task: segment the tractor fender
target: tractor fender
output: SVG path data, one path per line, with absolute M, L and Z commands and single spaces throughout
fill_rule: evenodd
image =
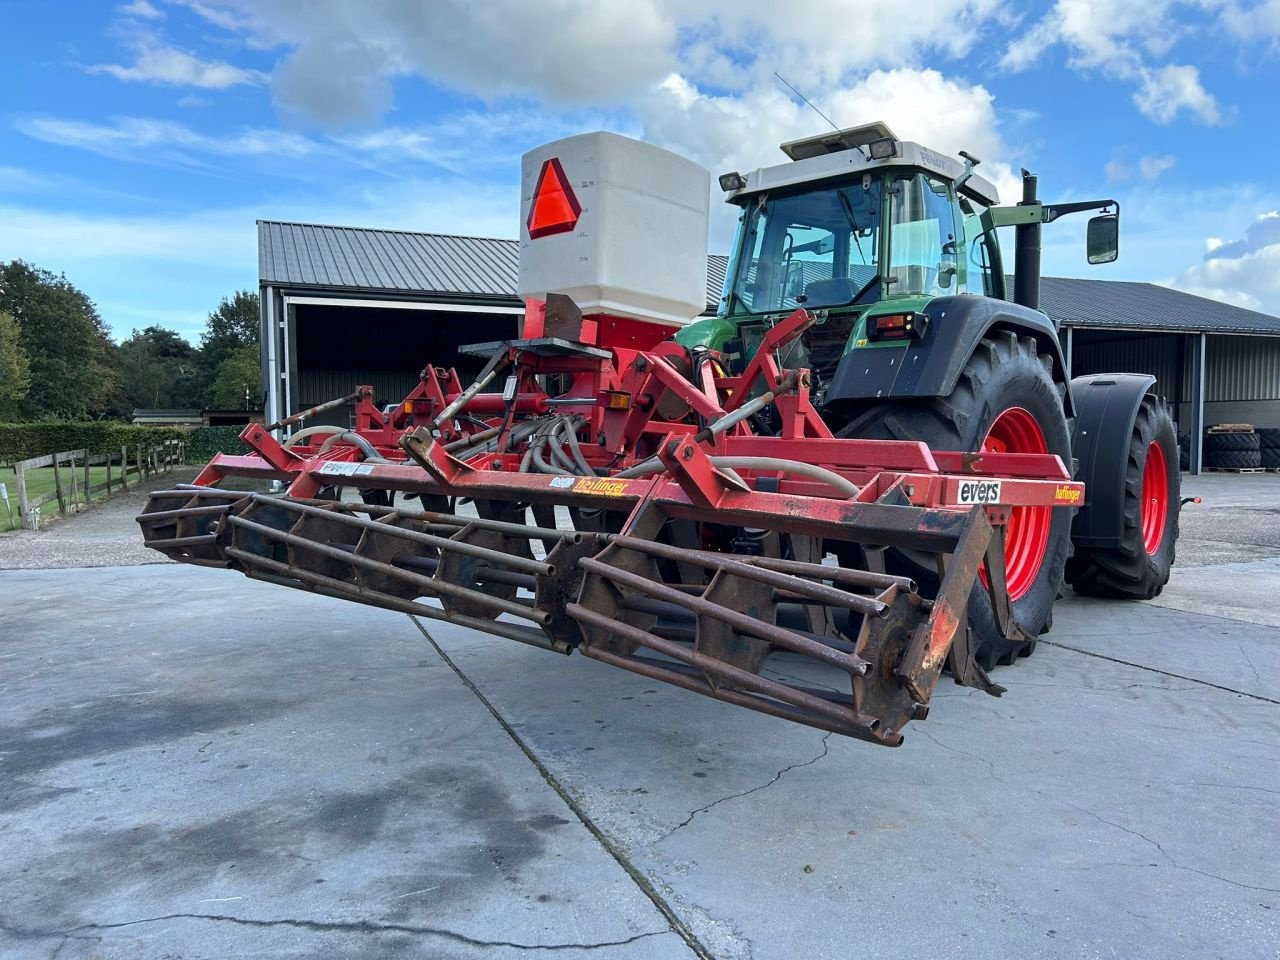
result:
M 1055 325 L 1044 313 L 1006 301 L 981 296 L 963 295 L 934 298 L 922 312 L 928 319 L 923 338 L 911 340 L 904 348 L 866 344 L 861 324 L 855 332 L 853 345 L 843 356 L 826 391 L 824 404 L 837 406 L 846 401 L 944 397 L 951 394 L 965 366 L 981 340 L 993 331 L 1006 330 L 1036 338 L 1039 352 L 1052 357 L 1054 379 L 1065 384 L 1068 376 Z M 1068 418 L 1072 413 L 1070 393 L 1064 399 Z
M 1074 400 L 1075 414 L 1072 438 L 1072 454 L 1078 464 L 1076 478 L 1086 483 L 1085 502 L 1075 515 L 1071 538 L 1078 546 L 1113 547 L 1120 545 L 1123 533 L 1125 502 L 1125 476 L 1131 436 L 1142 401 L 1156 383 L 1156 377 L 1146 374 L 1112 373 L 1081 376 L 1072 380 L 1070 392 Z

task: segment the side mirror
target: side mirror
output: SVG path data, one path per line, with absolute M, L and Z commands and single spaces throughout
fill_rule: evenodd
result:
M 1092 218 L 1088 222 L 1086 244 L 1087 262 L 1092 265 L 1114 262 L 1118 257 L 1118 214 L 1103 214 Z
M 784 268 L 783 297 L 793 300 L 802 295 L 804 291 L 804 280 L 803 265 L 801 261 L 788 261 Z

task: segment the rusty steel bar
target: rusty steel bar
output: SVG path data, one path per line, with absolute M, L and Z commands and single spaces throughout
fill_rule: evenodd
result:
M 141 524 L 203 515 L 208 514 L 225 512 L 229 507 L 224 504 L 213 504 L 211 505 L 186 507 L 140 514 L 134 518 L 137 523 Z
M 693 628 L 684 625 L 696 622 L 696 615 L 688 608 L 650 597 L 631 596 L 620 598 L 619 603 L 623 608 L 637 612 L 652 614 L 669 620 L 678 621 L 680 625 L 675 624 L 654 626 L 653 630 L 672 631 L 685 631 L 681 635 L 692 641 L 695 635 Z M 797 635 L 846 654 L 854 652 L 855 644 L 832 637 L 793 628 L 787 628 Z
M 268 432 L 273 432 L 291 424 L 358 400 L 361 394 L 359 389 L 346 396 L 331 400 L 312 407 L 291 416 L 278 421 L 264 428 Z
M 541 632 L 531 628 L 457 614 L 448 614 L 437 608 L 381 593 L 357 584 L 351 584 L 314 572 L 291 567 L 286 564 L 229 546 L 225 553 L 244 564 L 261 567 L 273 572 L 272 581 L 291 580 L 307 582 L 317 586 L 317 592 L 407 614 L 465 626 L 483 632 L 567 655 L 572 649 L 568 644 L 546 638 Z M 256 572 L 249 570 L 246 575 L 254 578 Z
M 653 680 L 669 683 L 686 690 L 782 719 L 803 724 L 814 728 L 889 746 L 898 746 L 902 738 L 883 739 L 875 735 L 873 725 L 856 713 L 854 722 L 837 723 L 764 698 L 723 687 L 715 689 L 702 677 L 680 663 L 667 664 L 647 658 L 623 656 L 607 650 L 583 646 L 578 649 L 585 656 Z M 809 688 L 793 688 L 809 693 Z
M 150 495 L 152 499 L 183 495 L 214 499 L 227 499 L 234 500 L 254 496 L 251 491 L 239 491 L 194 484 L 178 484 L 174 489 L 154 492 Z
M 334 519 L 340 516 L 341 521 L 361 529 L 387 535 L 440 550 L 445 550 L 508 567 L 515 570 L 535 575 L 550 576 L 555 572 L 552 565 L 505 552 L 395 526 L 385 522 L 375 521 L 337 512 L 332 510 L 291 501 L 278 499 L 269 501 L 274 506 L 308 515 Z
M 572 603 L 565 608 L 572 618 L 613 632 L 624 638 L 709 674 L 715 674 L 730 682 L 811 712 L 820 714 L 842 724 L 850 724 L 857 715 L 824 699 L 804 693 L 792 687 L 763 677 L 715 658 L 661 638 L 641 629 Z M 591 654 L 607 652 L 585 643 L 580 649 Z
M 730 556 L 685 549 L 619 534 L 612 542 L 627 548 L 667 559 L 691 563 L 711 569 L 721 570 L 785 591 L 800 594 L 830 605 L 845 607 L 866 615 L 883 616 L 887 606 L 882 602 L 793 576 L 757 567 Z
M 866 674 L 869 664 L 855 655 L 842 653 L 808 639 L 786 628 L 764 622 L 748 615 L 700 597 L 692 596 L 670 588 L 664 584 L 618 568 L 594 558 L 580 558 L 579 565 L 582 569 L 617 583 L 621 583 L 646 595 L 690 609 L 695 613 L 721 621 L 739 631 L 858 675 Z
M 843 582 L 853 585 L 884 589 L 895 586 L 913 594 L 919 591 L 915 581 L 908 577 L 884 574 L 861 570 L 774 558 L 737 556 L 738 561 L 778 572 Z
M 324 556 L 391 576 L 424 588 L 427 595 L 445 596 L 460 600 L 471 601 L 544 625 L 550 622 L 551 614 L 525 605 L 424 576 L 405 569 L 332 546 L 315 541 L 234 515 L 228 518 L 232 525 L 304 550 L 309 550 Z
M 578 531 L 538 527 L 483 518 L 427 511 L 407 512 L 401 508 L 344 501 L 333 501 L 310 498 L 282 498 L 253 493 L 245 495 L 258 502 L 287 508 L 292 504 L 303 504 L 322 507 L 331 511 L 346 513 L 366 513 L 372 516 L 385 516 L 394 514 L 404 519 L 457 528 L 472 525 L 481 529 L 529 539 L 566 539 L 576 543 L 586 535 Z
M 214 545 L 218 542 L 218 537 L 215 533 L 165 539 L 156 539 L 145 541 L 144 545 L 160 551 L 182 547 Z
M 507 353 L 507 344 L 503 343 L 473 383 L 448 404 L 432 422 L 432 428 L 437 429 L 466 405 L 474 396 L 497 376 L 498 372 L 507 366 L 510 359 Z
M 531 575 L 517 572 L 485 568 L 481 567 L 475 571 L 474 575 L 477 581 L 523 588 L 532 592 L 537 588 L 537 578 Z M 438 560 L 425 557 L 401 557 L 392 561 L 395 565 L 434 574 L 440 564 Z

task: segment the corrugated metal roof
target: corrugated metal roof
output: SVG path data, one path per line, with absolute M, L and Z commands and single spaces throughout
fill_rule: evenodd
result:
M 1280 335 L 1280 318 L 1201 297 L 1151 283 L 1068 278 L 1046 277 L 1041 280 L 1041 307 L 1048 315 L 1065 324 L 1078 327 L 1128 328 L 1141 330 Z
M 412 294 L 431 297 L 474 297 L 492 301 L 517 300 L 518 241 L 513 240 L 258 220 L 260 283 L 286 287 Z M 1279 318 L 1149 283 L 1046 277 L 1041 282 L 1041 308 L 1053 318 L 1071 326 L 1146 330 L 1280 335 Z M 718 306 L 729 258 L 714 254 L 707 256 L 707 308 L 712 313 Z
M 260 283 L 273 285 L 500 298 L 513 297 L 516 291 L 518 252 L 516 241 L 508 240 L 258 220 Z

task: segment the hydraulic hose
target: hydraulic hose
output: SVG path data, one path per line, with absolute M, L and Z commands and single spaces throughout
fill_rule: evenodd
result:
M 586 461 L 581 449 L 577 436 L 578 418 L 570 417 L 568 425 L 565 432 L 571 454 L 578 467 L 581 474 L 587 476 L 594 476 L 594 471 Z
M 297 431 L 283 441 L 282 446 L 289 448 L 312 436 L 319 434 L 339 434 L 346 432 L 345 428 L 332 425 L 317 425 Z
M 397 462 L 383 458 L 367 440 L 358 434 L 350 431 L 345 431 L 333 435 L 326 440 L 320 449 L 320 453 L 325 453 L 337 443 L 341 441 L 349 442 L 358 448 L 362 454 L 365 462 L 392 464 Z
M 800 461 L 776 459 L 767 457 L 711 456 L 710 460 L 715 467 L 729 470 L 746 469 L 785 473 L 803 476 L 825 483 L 849 498 L 856 497 L 860 490 L 855 484 L 836 473 L 825 468 Z M 636 478 L 663 472 L 667 469 L 658 458 L 652 458 L 615 475 L 620 479 Z

